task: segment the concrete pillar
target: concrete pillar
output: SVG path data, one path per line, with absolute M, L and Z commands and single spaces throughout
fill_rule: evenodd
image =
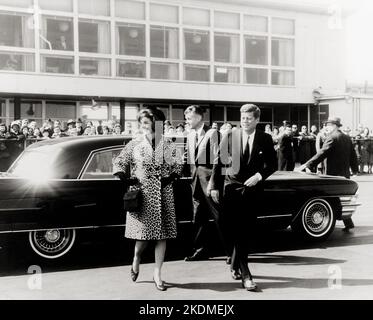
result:
M 123 100 L 120 100 L 120 124 L 122 129 L 124 130 L 125 126 L 125 100 L 121 99 Z

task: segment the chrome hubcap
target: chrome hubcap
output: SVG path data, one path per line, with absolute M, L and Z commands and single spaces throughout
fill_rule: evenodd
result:
M 321 202 L 316 202 L 310 205 L 305 214 L 304 218 L 305 226 L 311 233 L 318 234 L 322 233 L 328 229 L 330 225 L 331 221 L 331 213 L 326 204 L 320 201 Z
M 51 243 L 53 243 L 57 242 L 60 237 L 60 233 L 59 230 L 48 230 L 45 234 L 45 240 Z
M 312 217 L 312 219 L 313 223 L 318 224 L 320 224 L 322 222 L 323 218 L 322 214 L 319 212 L 315 212 Z

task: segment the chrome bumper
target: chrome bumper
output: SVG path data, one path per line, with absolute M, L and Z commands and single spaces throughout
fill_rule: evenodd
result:
M 341 213 L 341 219 L 345 219 L 351 217 L 353 213 L 354 214 L 357 209 L 357 207 L 361 205 L 361 203 L 357 202 L 358 196 L 358 194 L 354 195 L 344 196 L 340 196 L 341 208 L 342 206 Z

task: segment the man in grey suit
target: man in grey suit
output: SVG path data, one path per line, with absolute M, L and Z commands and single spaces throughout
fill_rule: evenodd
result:
M 339 128 L 342 126 L 340 117 L 331 117 L 326 122 L 327 126 L 326 129 L 328 133 L 327 137 L 321 149 L 313 157 L 300 167 L 295 170 L 300 171 L 314 168 L 326 158 L 326 175 L 341 176 L 350 178 L 350 167 L 353 174 L 357 174 L 358 170 L 358 160 L 352 144 L 351 138 L 342 132 Z M 351 217 L 343 220 L 346 231 L 354 227 Z
M 220 133 L 215 129 L 211 129 L 204 124 L 203 117 L 204 111 L 199 105 L 191 105 L 184 112 L 186 122 L 192 130 L 187 137 L 187 166 L 189 173 L 192 178 L 192 187 L 194 214 L 194 224 L 196 228 L 196 234 L 194 240 L 194 251 L 192 255 L 186 257 L 184 261 L 194 261 L 208 258 L 208 252 L 206 246 L 209 239 L 208 224 L 210 218 L 213 218 L 216 223 L 219 236 L 222 242 L 219 225 L 219 204 L 214 203 L 207 193 L 207 187 L 212 173 L 213 163 L 217 157 L 220 139 Z
M 233 248 L 231 267 L 231 274 L 234 280 L 242 280 L 242 286 L 249 291 L 255 290 L 257 286 L 252 277 L 247 262 L 247 257 L 251 243 L 250 239 L 255 231 L 257 212 L 261 204 L 261 197 L 264 191 L 263 181 L 277 170 L 277 159 L 273 144 L 272 137 L 256 128 L 260 118 L 260 110 L 256 105 L 246 104 L 241 107 L 241 129 L 236 129 L 223 136 L 219 151 L 219 161 L 214 163 L 213 172 L 208 188 L 208 192 L 214 201 L 218 202 L 220 194 L 219 189 L 223 189 L 223 208 L 222 225 L 226 241 L 230 241 Z

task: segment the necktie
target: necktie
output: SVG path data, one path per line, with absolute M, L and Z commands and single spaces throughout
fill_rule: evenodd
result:
M 243 159 L 244 163 L 248 163 L 250 158 L 250 149 L 249 138 L 250 138 L 248 135 L 247 141 L 243 154 Z

